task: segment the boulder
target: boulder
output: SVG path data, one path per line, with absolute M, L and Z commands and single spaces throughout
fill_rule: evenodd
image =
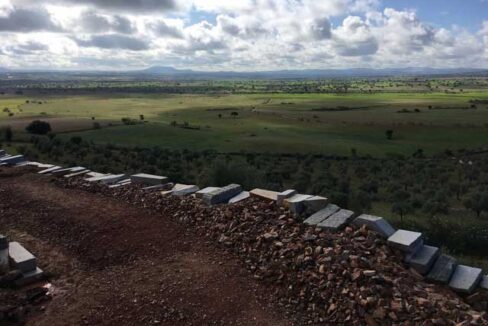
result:
M 386 238 L 390 237 L 395 231 L 395 230 L 386 220 L 381 217 L 370 215 L 362 214 L 353 221 L 353 224 L 359 227 L 366 225 L 368 229 L 369 229 L 377 233 Z
M 449 287 L 454 290 L 458 292 L 467 293 L 472 293 L 480 283 L 483 277 L 482 271 L 480 268 L 476 268 L 463 265 L 458 265 L 455 270 L 453 274 L 449 283 Z

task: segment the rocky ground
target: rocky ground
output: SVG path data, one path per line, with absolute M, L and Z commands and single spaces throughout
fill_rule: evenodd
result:
M 402 255 L 388 248 L 383 240 L 367 230 L 348 228 L 343 233 L 329 233 L 304 226 L 271 202 L 253 199 L 229 206 L 206 207 L 196 198 L 163 197 L 156 193 L 148 194 L 133 186 L 110 190 L 106 187 L 84 183 L 81 179 L 68 181 L 34 174 L 23 168 L 0 170 L 0 231 L 21 242 L 38 257 L 40 266 L 51 274 L 49 293 L 50 301 L 39 303 L 19 300 L 19 305 L 29 308 L 26 323 L 36 325 L 112 324 L 127 325 L 156 324 L 171 325 L 294 325 L 324 324 L 371 325 L 414 325 L 487 324 L 485 294 L 478 294 L 474 307 L 446 288 L 425 283 L 415 272 L 406 269 L 402 263 Z M 0 290 L 3 294 L 14 290 Z

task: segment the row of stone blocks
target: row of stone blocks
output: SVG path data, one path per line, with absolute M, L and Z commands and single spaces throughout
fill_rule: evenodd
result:
M 163 195 L 171 194 L 178 196 L 193 194 L 209 205 L 238 202 L 251 196 L 255 196 L 275 201 L 278 205 L 286 207 L 297 216 L 311 215 L 303 221 L 307 225 L 334 231 L 342 229 L 353 220 L 355 216 L 354 212 L 339 207 L 329 203 L 327 197 L 299 194 L 294 190 L 287 190 L 283 192 L 277 192 L 260 189 L 255 189 L 248 192 L 244 191 L 240 185 L 232 184 L 225 187 L 208 187 L 201 190 L 195 185 L 173 184 L 167 183 L 169 178 L 147 174 L 138 174 L 128 177 L 124 174 L 101 174 L 89 171 L 82 167 L 64 169 L 60 167 L 52 167 L 40 172 L 71 176 L 86 174 L 90 176 L 84 180 L 95 182 L 100 182 L 114 187 L 133 183 L 147 185 L 144 189 L 151 190 L 161 189 L 170 185 L 171 189 L 163 191 Z M 435 247 L 424 245 L 421 233 L 402 230 L 395 231 L 393 227 L 383 218 L 369 215 L 361 215 L 354 220 L 353 224 L 360 226 L 364 225 L 388 239 L 389 245 L 406 253 L 405 262 L 432 282 L 448 283 L 452 289 L 462 292 L 472 292 L 478 284 L 488 289 L 488 276 L 482 276 L 482 269 L 457 264 L 455 259 L 447 255 L 441 255 L 439 249 Z
M 441 284 L 448 284 L 450 288 L 458 292 L 471 293 L 479 286 L 488 290 L 488 276 L 483 276 L 483 272 L 481 269 L 463 265 L 458 265 L 456 259 L 448 255 L 441 253 L 439 248 L 424 244 L 424 240 L 421 233 L 404 230 L 395 230 L 387 221 L 380 217 L 368 215 L 361 215 L 354 220 L 353 224 L 359 227 L 365 225 L 369 228 L 387 239 L 387 243 L 393 248 L 403 251 L 405 254 L 405 262 L 429 281 Z
M 11 269 L 21 271 L 19 272 L 23 275 L 14 282 L 18 286 L 23 286 L 40 280 L 44 275 L 43 271 L 38 267 L 36 258 L 19 243 L 17 242 L 8 242 L 6 236 L 0 235 L 0 276 L 8 273 Z

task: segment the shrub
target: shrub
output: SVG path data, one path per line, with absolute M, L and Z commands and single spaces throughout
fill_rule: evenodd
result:
M 49 123 L 44 121 L 39 120 L 35 120 L 29 124 L 26 128 L 26 131 L 32 134 L 45 135 L 51 132 L 51 127 Z

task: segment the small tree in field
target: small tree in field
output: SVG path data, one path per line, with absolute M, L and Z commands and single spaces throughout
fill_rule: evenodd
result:
M 393 135 L 393 130 L 389 129 L 390 130 L 386 130 L 385 134 L 387 139 L 390 140 L 392 139 Z
M 26 131 L 32 134 L 43 135 L 45 135 L 51 132 L 51 127 L 49 123 L 44 121 L 36 120 L 32 122 L 26 127 Z
M 9 126 L 7 126 L 5 130 L 4 137 L 6 142 L 10 143 L 11 142 L 13 137 L 13 133 L 11 127 Z

